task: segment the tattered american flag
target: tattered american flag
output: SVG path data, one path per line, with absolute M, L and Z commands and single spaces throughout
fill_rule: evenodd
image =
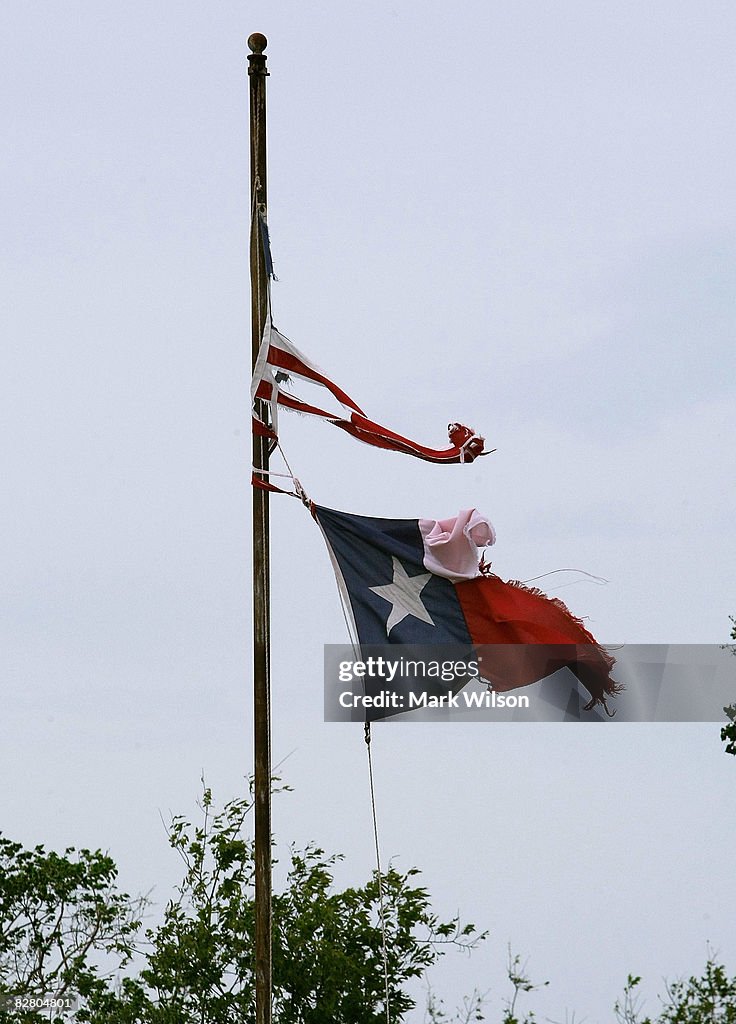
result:
M 266 319 L 262 343 L 255 366 L 251 388 L 254 433 L 278 440 L 278 413 L 280 408 L 292 410 L 302 414 L 325 419 L 359 440 L 372 446 L 415 456 L 426 461 L 437 463 L 469 463 L 484 453 L 484 438 L 462 424 L 453 423 L 448 426 L 450 446 L 443 449 L 430 448 L 392 431 L 367 417 L 359 405 L 274 327 L 269 313 Z M 285 391 L 284 384 L 304 380 L 327 390 L 340 406 L 339 412 L 331 412 L 298 398 L 292 391 Z

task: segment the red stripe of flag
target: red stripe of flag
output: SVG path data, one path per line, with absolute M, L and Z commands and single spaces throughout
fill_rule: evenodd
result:
M 340 403 L 347 406 L 359 414 L 364 415 L 363 410 L 340 388 L 321 373 L 292 354 L 271 344 L 268 351 L 268 363 L 286 371 L 294 373 L 313 381 L 327 388 Z

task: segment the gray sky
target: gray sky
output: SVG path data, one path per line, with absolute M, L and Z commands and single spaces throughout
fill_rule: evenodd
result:
M 380 421 L 438 447 L 450 419 L 474 424 L 499 452 L 469 467 L 438 467 L 368 449 L 322 424 L 284 418 L 283 442 L 296 471 L 316 501 L 364 514 L 440 518 L 474 504 L 490 515 L 499 534 L 493 562 L 500 575 L 522 579 L 569 565 L 609 579 L 605 588 L 582 582 L 559 593 L 608 642 L 721 642 L 736 606 L 733 542 L 735 158 L 733 139 L 735 9 L 725 2 L 443 4 L 378 0 L 372 4 L 105 4 L 8 0 L 2 10 L 3 347 L 2 660 L 2 830 L 20 841 L 109 847 L 131 889 L 165 891 L 178 872 L 159 817 L 192 809 L 202 769 L 222 800 L 238 794 L 252 762 L 249 698 L 249 351 L 246 37 L 256 29 L 269 35 L 269 216 L 279 283 L 273 287 L 275 323 Z M 421 725 L 375 727 L 376 767 L 383 851 L 400 867 L 421 866 L 440 913 L 460 912 L 491 931 L 491 941 L 469 961 L 454 957 L 435 976 L 437 990 L 451 1001 L 476 984 L 500 997 L 506 942 L 530 958 L 532 975 L 552 983 L 533 1004 L 541 1016 L 605 1022 L 629 971 L 645 975 L 650 1011 L 662 978 L 700 969 L 709 941 L 736 972 L 736 914 L 732 881 L 736 764 L 722 754 L 716 726 Z M 346 852 L 340 882 L 360 881 L 373 864 L 362 730 L 322 722 L 321 647 L 346 637 L 330 566 L 318 531 L 296 501 L 273 500 L 274 759 L 296 792 L 275 801 L 276 835 Z

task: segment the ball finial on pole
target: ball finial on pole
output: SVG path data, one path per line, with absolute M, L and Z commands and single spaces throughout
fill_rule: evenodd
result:
M 248 38 L 247 43 L 250 49 L 253 53 L 260 54 L 265 50 L 268 42 L 266 36 L 261 33 L 253 33 Z

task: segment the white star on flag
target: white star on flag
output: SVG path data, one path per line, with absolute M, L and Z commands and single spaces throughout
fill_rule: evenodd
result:
M 427 573 L 409 577 L 404 568 L 397 558 L 392 555 L 393 571 L 393 583 L 369 588 L 375 594 L 392 605 L 386 626 L 387 635 L 391 632 L 392 628 L 408 616 L 411 615 L 434 626 L 435 624 L 421 600 L 420 594 L 432 577 L 432 573 Z

